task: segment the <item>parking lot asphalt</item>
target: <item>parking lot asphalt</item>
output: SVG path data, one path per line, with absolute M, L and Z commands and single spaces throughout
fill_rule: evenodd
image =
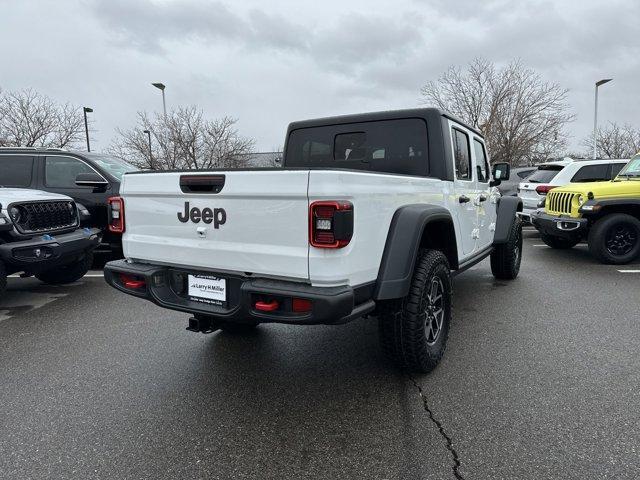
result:
M 516 282 L 494 281 L 486 260 L 454 281 L 454 317 L 445 359 L 431 375 L 409 376 L 389 365 L 378 350 L 375 319 L 361 319 L 344 326 L 306 326 L 262 325 L 256 333 L 243 337 L 220 333 L 204 335 L 184 331 L 188 315 L 161 309 L 151 304 L 117 292 L 105 284 L 99 271 L 71 286 L 48 287 L 33 279 L 11 278 L 0 308 L 0 476 L 6 479 L 323 478 L 432 479 L 597 478 L 640 478 L 640 263 L 623 267 L 596 264 L 583 245 L 564 252 L 544 247 L 534 231 L 526 231 L 523 266 Z

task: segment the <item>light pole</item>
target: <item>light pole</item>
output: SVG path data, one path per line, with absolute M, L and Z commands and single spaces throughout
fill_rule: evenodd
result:
M 84 120 L 85 128 L 86 139 L 87 147 L 87 151 L 90 152 L 90 143 L 88 129 L 87 113 L 92 113 L 93 109 L 89 107 L 83 107 Z
M 593 142 L 593 159 L 596 159 L 597 155 L 597 126 L 598 104 L 598 87 L 607 83 L 613 79 L 604 79 L 600 80 L 595 83 L 595 98 L 594 119 Z
M 166 109 L 165 94 L 165 90 L 166 86 L 162 83 L 158 82 L 156 83 L 152 83 L 153 86 L 161 90 L 162 94 L 163 106 L 164 117 L 166 118 Z
M 150 160 L 150 169 L 153 170 L 153 162 L 151 144 L 151 134 L 150 130 L 145 130 L 143 131 L 148 137 L 149 154 Z

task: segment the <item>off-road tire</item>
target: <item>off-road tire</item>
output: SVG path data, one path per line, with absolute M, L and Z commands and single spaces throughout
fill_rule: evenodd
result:
M 85 254 L 83 258 L 72 263 L 54 268 L 50 270 L 38 273 L 35 276 L 42 282 L 53 285 L 73 283 L 83 277 L 91 267 L 93 262 L 93 253 L 90 252 Z
M 541 240 L 548 246 L 555 249 L 568 249 L 572 248 L 579 243 L 580 239 L 572 239 L 561 237 L 544 234 L 541 234 Z
M 591 254 L 602 263 L 611 264 L 626 264 L 632 261 L 640 255 L 640 220 L 633 216 L 621 213 L 614 213 L 605 216 L 597 221 L 590 230 L 588 237 L 588 246 Z M 626 229 L 627 235 L 631 235 L 627 239 L 630 243 L 629 251 L 621 254 L 616 254 L 607 246 L 607 242 L 617 233 L 615 229 Z
M 0 299 L 4 293 L 6 289 L 7 283 L 7 277 L 6 270 L 4 265 L 1 261 L 0 264 Z
M 411 371 L 427 373 L 433 370 L 438 364 L 445 352 L 451 319 L 451 301 L 452 289 L 450 267 L 446 257 L 438 250 L 421 250 L 417 258 L 408 294 L 405 298 L 380 303 L 378 312 L 379 334 L 381 347 L 385 355 L 401 367 Z M 441 319 L 437 336 L 430 328 L 437 325 L 437 319 Z M 435 317 L 436 310 L 441 310 L 442 314 Z
M 516 216 L 509 232 L 507 243 L 496 245 L 490 256 L 491 269 L 492 273 L 496 279 L 507 280 L 512 280 L 516 278 L 519 272 L 522 256 L 522 247 L 523 243 L 522 230 L 522 220 Z
M 259 323 L 250 323 L 228 322 L 216 322 L 216 326 L 221 330 L 226 333 L 234 335 L 240 335 L 249 333 L 254 331 L 257 327 Z

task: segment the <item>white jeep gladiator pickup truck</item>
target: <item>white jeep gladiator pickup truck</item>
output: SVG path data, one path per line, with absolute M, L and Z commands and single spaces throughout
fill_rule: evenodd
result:
M 521 223 L 515 213 L 523 208 L 518 197 L 501 197 L 494 186 L 509 176 L 509 164 L 495 164 L 492 175 L 482 134 L 438 109 L 425 108 L 318 119 L 292 123 L 288 128 L 282 168 L 209 171 L 132 172 L 124 175 L 119 197 L 110 198 L 111 230 L 123 232 L 124 260 L 107 263 L 104 277 L 112 287 L 171 309 L 192 313 L 187 330 L 209 333 L 219 329 L 236 332 L 254 329 L 259 323 L 338 324 L 369 314 L 377 317 L 383 350 L 405 368 L 427 372 L 435 367 L 444 353 L 451 319 L 452 277 L 490 255 L 493 275 L 501 279 L 514 279 L 519 271 L 522 247 Z

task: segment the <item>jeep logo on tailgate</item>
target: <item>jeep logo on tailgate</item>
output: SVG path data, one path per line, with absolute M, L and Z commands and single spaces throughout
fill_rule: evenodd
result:
M 189 208 L 189 202 L 185 202 L 184 207 L 184 212 L 178 212 L 177 215 L 179 222 L 186 223 L 190 220 L 194 223 L 198 223 L 201 221 L 206 224 L 210 224 L 213 222 L 215 230 L 217 229 L 226 222 L 226 211 L 222 208 L 216 208 L 212 209 L 207 207 L 201 210 L 197 207 Z

